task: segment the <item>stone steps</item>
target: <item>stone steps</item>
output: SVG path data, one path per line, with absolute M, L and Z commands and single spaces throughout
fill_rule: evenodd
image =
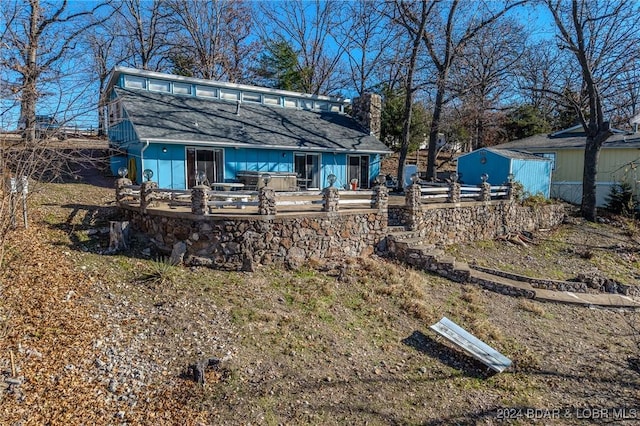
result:
M 477 284 L 486 289 L 504 294 L 529 298 L 535 298 L 535 289 L 529 284 L 498 276 L 473 269 L 471 270 L 469 282 Z
M 560 281 L 536 279 L 506 272 L 471 266 L 464 262 L 459 262 L 452 256 L 446 255 L 444 251 L 430 244 L 426 244 L 418 237 L 409 232 L 404 231 L 391 234 L 388 238 L 393 241 L 393 251 L 390 255 L 414 267 L 434 273 L 460 283 L 469 283 L 478 285 L 488 290 L 507 295 L 551 302 L 577 304 L 587 306 L 607 306 L 640 308 L 640 302 L 628 296 L 617 294 L 591 294 L 580 292 L 566 291 L 567 287 L 581 292 L 583 283 L 576 283 Z
M 397 225 L 393 225 L 395 226 L 387 226 L 387 231 L 394 234 L 403 232 L 407 232 L 406 228 L 403 226 Z

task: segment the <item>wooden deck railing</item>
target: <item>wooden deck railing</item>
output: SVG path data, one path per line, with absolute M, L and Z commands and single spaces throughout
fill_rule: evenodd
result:
M 451 194 L 451 184 L 429 184 L 420 186 L 421 199 L 426 201 L 441 200 L 447 200 Z M 460 198 L 477 200 L 480 196 L 483 190 L 481 186 L 460 185 Z M 509 186 L 490 186 L 490 199 L 496 199 L 503 198 L 508 196 Z
M 215 191 L 206 186 L 197 187 L 187 190 L 178 190 L 158 188 L 156 182 L 146 182 L 141 185 L 133 185 L 126 179 L 118 179 L 116 186 L 116 198 L 119 205 L 145 209 L 165 206 L 171 209 L 189 209 L 192 213 L 200 215 L 220 215 L 224 208 L 243 209 L 245 214 L 275 214 L 279 211 L 295 211 L 298 206 L 305 211 L 337 211 L 341 209 L 387 209 L 388 191 L 385 186 L 378 186 L 371 190 L 339 190 L 333 187 L 318 191 L 277 192 L 266 187 L 256 191 L 236 190 Z M 457 183 L 444 184 L 412 185 L 405 189 L 406 206 L 418 206 L 425 203 L 442 202 L 456 203 L 468 201 L 485 201 L 510 198 L 512 193 L 509 185 L 492 186 L 487 183 L 477 186 L 461 185 Z M 258 208 L 247 211 L 247 207 Z

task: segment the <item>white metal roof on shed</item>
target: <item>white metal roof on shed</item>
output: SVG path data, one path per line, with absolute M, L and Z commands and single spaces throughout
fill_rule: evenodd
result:
M 490 148 L 482 148 L 475 151 L 461 155 L 460 158 L 472 155 L 477 155 L 483 151 L 490 152 L 503 157 L 513 159 L 527 160 L 538 161 L 550 161 L 549 159 L 523 151 L 506 149 Z

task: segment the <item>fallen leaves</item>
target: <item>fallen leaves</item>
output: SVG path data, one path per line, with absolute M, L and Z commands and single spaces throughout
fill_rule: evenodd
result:
M 8 374 L 24 378 L 23 384 L 15 388 L 4 398 L 0 413 L 4 421 L 11 423 L 22 421 L 26 424 L 41 424 L 47 422 L 55 424 L 92 420 L 97 421 L 104 416 L 104 402 L 95 397 L 96 384 L 86 381 L 79 370 L 90 362 L 92 349 L 92 339 L 102 327 L 76 299 L 65 297 L 72 292 L 77 295 L 86 295 L 89 289 L 82 275 L 74 270 L 73 264 L 54 248 L 42 240 L 42 234 L 35 226 L 28 230 L 22 229 L 16 231 L 8 242 L 9 254 L 6 259 L 6 266 L 2 271 L 3 310 L 8 313 L 6 337 L 0 341 L 0 362 L 3 367 L 13 353 L 13 367 Z
M 0 347 L 0 381 L 9 383 L 6 388 L 0 387 L 0 417 L 2 423 L 31 425 L 50 424 L 101 424 L 126 421 L 130 424 L 147 424 L 152 421 L 162 424 L 196 424 L 208 416 L 188 406 L 190 395 L 199 392 L 177 377 L 167 377 L 163 385 L 148 386 L 138 397 L 139 404 L 128 403 L 126 396 L 117 392 L 109 392 L 108 386 L 96 371 L 96 364 L 101 355 L 100 344 L 109 329 L 110 316 L 95 311 L 95 280 L 73 263 L 73 257 L 59 247 L 49 244 L 43 236 L 48 232 L 34 224 L 29 230 L 19 229 L 10 238 L 5 266 L 0 272 L 1 287 L 0 318 Z M 128 336 L 123 336 L 122 345 L 127 345 Z M 118 374 L 117 365 L 111 373 Z M 215 384 L 216 378 L 210 377 L 211 382 Z

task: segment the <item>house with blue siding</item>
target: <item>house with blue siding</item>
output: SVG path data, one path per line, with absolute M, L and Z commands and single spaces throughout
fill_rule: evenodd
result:
M 501 185 L 507 182 L 511 176 L 515 182 L 522 184 L 525 192 L 532 195 L 541 194 L 549 199 L 553 164 L 551 159 L 540 156 L 514 150 L 491 148 L 482 148 L 460 156 L 457 162 L 457 172 L 461 183 L 471 185 L 478 185 L 482 183 L 482 175 L 486 174 L 488 182 L 493 185 Z
M 208 184 L 238 182 L 243 176 L 269 174 L 294 176 L 297 188 L 318 189 L 328 186 L 327 176 L 337 176 L 336 186 L 346 188 L 355 178 L 359 188 L 369 188 L 379 173 L 381 158 L 391 152 L 371 131 L 380 112 L 373 110 L 380 105 L 374 101 L 356 103 L 369 107 L 370 111 L 358 112 L 369 119 L 358 122 L 344 112 L 348 101 L 335 97 L 312 95 L 252 86 L 213 81 L 120 67 L 112 71 L 107 88 L 109 94 L 108 117 L 108 137 L 112 149 L 111 168 L 114 174 L 126 167 L 130 179 L 141 183 L 143 170 L 150 169 L 160 188 L 187 189 L 198 184 L 201 178 Z

